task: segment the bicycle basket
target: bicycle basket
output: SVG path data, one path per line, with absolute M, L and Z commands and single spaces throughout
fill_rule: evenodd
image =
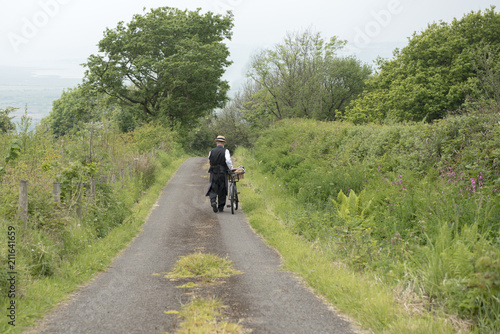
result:
M 240 180 L 244 179 L 244 177 L 245 169 L 243 168 L 237 168 L 234 172 L 234 179 L 236 180 Z

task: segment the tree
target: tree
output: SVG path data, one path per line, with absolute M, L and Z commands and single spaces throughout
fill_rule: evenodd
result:
M 227 99 L 228 82 L 221 80 L 226 67 L 230 65 L 228 48 L 222 41 L 231 38 L 231 30 L 233 26 L 233 17 L 230 12 L 225 16 L 210 13 L 201 14 L 199 9 L 195 11 L 184 11 L 167 7 L 160 7 L 142 15 L 135 15 L 129 24 L 120 22 L 115 29 L 105 29 L 104 38 L 98 43 L 99 54 L 90 56 L 85 66 L 87 67 L 85 81 L 135 111 L 140 110 L 140 117 L 145 120 L 156 120 L 167 119 L 173 123 L 178 122 L 182 125 L 186 125 L 206 114 L 215 108 L 222 107 Z
M 251 131 L 248 123 L 244 120 L 242 112 L 242 106 L 243 102 L 241 94 L 238 93 L 224 108 L 216 113 L 211 127 L 215 130 L 216 135 L 221 134 L 225 136 L 228 141 L 226 147 L 233 153 L 237 146 L 250 147 L 251 137 Z
M 134 112 L 133 107 L 119 105 L 106 94 L 98 92 L 89 85 L 83 84 L 74 88 L 70 88 L 64 91 L 59 99 L 53 101 L 52 105 L 52 109 L 48 117 L 43 119 L 42 123 L 49 127 L 56 137 L 62 136 L 86 123 L 107 120 L 113 120 L 122 132 L 128 132 L 133 131 L 136 126 L 141 125 L 134 116 Z
M 475 96 L 481 96 L 488 100 L 492 100 L 500 103 L 500 42 L 498 46 L 485 45 L 481 45 L 476 48 L 471 50 L 471 63 L 476 74 L 476 76 L 468 79 L 473 82 L 472 86 L 477 88 L 478 90 Z
M 64 91 L 59 99 L 53 101 L 52 105 L 52 109 L 49 116 L 42 121 L 47 123 L 56 137 L 64 135 L 80 123 L 85 123 L 91 121 L 91 111 L 95 108 L 96 100 L 95 93 L 93 97 L 89 94 L 88 87 L 83 86 L 79 86 L 75 88 L 70 88 Z
M 260 91 L 251 99 L 250 107 L 258 112 L 260 119 L 266 113 L 278 119 L 293 117 L 300 117 L 320 119 L 335 119 L 337 111 L 342 113 L 346 105 L 362 91 L 364 85 L 364 81 L 371 73 L 370 68 L 362 64 L 356 59 L 352 57 L 343 58 L 336 56 L 336 52 L 345 46 L 345 42 L 333 37 L 327 42 L 318 34 L 308 30 L 302 33 L 289 33 L 281 44 L 276 45 L 274 49 L 265 50 L 253 58 L 248 76 L 254 81 L 253 87 L 260 87 Z
M 267 128 L 277 119 L 282 119 L 273 112 L 274 106 L 273 98 L 269 92 L 257 83 L 253 82 L 247 82 L 244 88 L 243 88 L 241 96 L 243 100 L 241 107 L 241 111 L 243 118 L 254 131 L 254 132 L 258 132 L 259 129 Z
M 185 139 L 185 145 L 191 152 L 204 155 L 207 154 L 214 145 L 214 139 L 219 135 L 225 135 L 227 142 L 226 146 L 232 153 L 239 146 L 249 147 L 251 142 L 251 136 L 252 132 L 247 121 L 244 118 L 242 111 L 244 101 L 241 93 L 237 93 L 235 97 L 222 109 L 216 111 L 209 116 L 204 118 L 198 128 L 186 134 Z
M 340 58 L 334 58 L 324 63 L 324 66 L 321 92 L 322 98 L 322 104 L 321 113 L 317 118 L 319 119 L 332 120 L 336 119 L 339 115 L 343 115 L 346 107 L 350 102 L 361 94 L 372 71 L 370 67 L 362 64 L 359 60 L 353 57 L 344 57 Z
M 13 116 L 9 116 L 12 112 L 16 110 L 16 108 L 11 107 L 7 107 L 4 109 L 0 109 L 0 133 L 5 133 L 16 129 L 12 122 Z
M 495 65 L 488 63 L 479 64 L 477 60 L 478 47 L 484 51 L 484 45 L 488 45 L 493 50 L 500 45 L 500 16 L 492 7 L 484 12 L 471 12 L 460 20 L 454 19 L 450 24 L 443 22 L 430 24 L 426 30 L 420 33 L 414 33 L 407 46 L 400 50 L 395 50 L 393 59 L 389 60 L 379 59 L 378 63 L 379 71 L 370 81 L 364 93 L 347 108 L 346 118 L 356 122 L 373 121 L 380 121 L 385 119 L 418 121 L 425 120 L 430 121 L 444 117 L 448 111 L 454 111 L 463 104 L 467 97 L 480 98 L 479 94 L 486 86 L 480 89 L 478 77 L 487 78 L 480 73 L 486 64 L 489 69 L 494 69 Z M 485 84 L 491 88 L 494 81 Z

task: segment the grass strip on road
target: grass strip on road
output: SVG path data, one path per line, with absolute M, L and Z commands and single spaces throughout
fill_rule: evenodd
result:
M 183 305 L 180 311 L 174 310 L 165 311 L 166 314 L 176 314 L 182 320 L 179 325 L 179 329 L 175 332 L 176 334 L 191 333 L 225 333 L 229 334 L 234 333 L 248 333 L 249 331 L 245 329 L 238 323 L 234 323 L 226 321 L 223 312 L 226 307 L 219 298 L 213 297 L 202 297 L 195 294 L 189 303 Z M 202 278 L 202 284 L 191 282 L 177 288 L 184 288 L 188 289 L 201 287 L 206 284 L 211 284 L 213 279 L 227 277 L 242 273 L 234 269 L 231 261 L 208 253 L 197 252 L 181 257 L 176 263 L 172 271 L 164 277 L 174 280 L 185 278 Z
M 208 278 L 217 278 L 228 277 L 235 274 L 240 274 L 242 273 L 234 269 L 230 260 L 221 258 L 213 254 L 198 252 L 182 257 L 176 263 L 173 271 L 169 273 L 166 277 L 172 279 L 195 277 Z
M 179 317 L 184 320 L 180 323 L 180 327 L 175 334 L 216 333 L 237 334 L 248 333 L 251 331 L 246 330 L 239 324 L 226 321 L 222 311 L 226 307 L 218 298 L 209 298 L 195 297 L 178 312 Z

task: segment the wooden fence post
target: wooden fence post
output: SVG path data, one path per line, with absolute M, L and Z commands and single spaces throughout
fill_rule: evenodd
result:
M 90 195 L 91 197 L 95 197 L 96 191 L 96 179 L 92 178 L 91 177 L 90 184 Z
M 83 213 L 82 210 L 82 187 L 83 185 L 81 181 L 77 183 L 77 192 L 75 202 L 76 200 L 76 213 L 79 218 L 81 218 Z
M 125 171 L 122 167 L 122 169 L 120 169 L 120 173 L 121 187 L 122 189 L 124 186 Z
M 61 184 L 58 182 L 54 182 L 53 185 L 53 199 L 55 203 L 60 203 L 61 201 L 61 196 L 60 198 L 61 192 Z
M 19 204 L 18 209 L 19 215 L 21 219 L 24 223 L 23 227 L 26 229 L 27 228 L 28 214 L 28 181 L 24 180 L 22 180 L 21 182 L 20 180 L 19 193 Z

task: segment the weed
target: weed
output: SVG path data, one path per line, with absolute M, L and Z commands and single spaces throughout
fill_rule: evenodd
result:
M 234 269 L 233 269 L 231 261 L 219 257 L 213 254 L 209 254 L 198 252 L 181 257 L 176 263 L 172 271 L 165 276 L 171 279 L 175 279 L 193 277 L 201 277 L 207 279 L 226 277 L 236 274 L 242 273 Z
M 189 334 L 200 333 L 225 333 L 229 334 L 234 333 L 249 333 L 240 324 L 236 324 L 225 320 L 224 318 L 223 311 L 225 307 L 219 299 L 215 298 L 206 298 L 196 297 L 189 303 L 183 306 L 181 310 L 178 314 L 183 320 L 180 324 L 180 328 L 175 332 L 178 334 L 191 333 Z

